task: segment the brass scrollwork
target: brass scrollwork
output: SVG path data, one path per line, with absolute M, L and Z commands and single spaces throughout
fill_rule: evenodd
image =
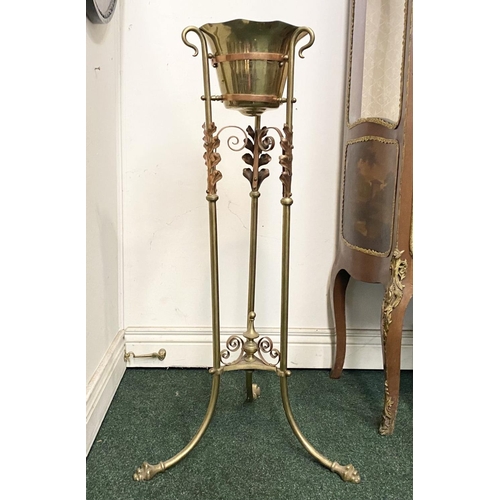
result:
M 269 170 L 265 168 L 260 169 L 261 166 L 268 164 L 271 160 L 271 156 L 265 151 L 270 151 L 274 146 L 274 139 L 267 136 L 268 129 L 264 127 L 256 131 L 249 125 L 246 130 L 247 134 L 247 138 L 245 146 L 251 153 L 247 153 L 242 156 L 243 161 L 252 167 L 243 169 L 243 175 L 250 183 L 253 190 L 258 190 L 263 180 L 269 176 Z
M 223 349 L 220 354 L 221 356 L 221 363 L 225 365 L 234 364 L 240 361 L 244 356 L 244 351 L 242 350 L 244 343 L 243 339 L 236 335 L 232 335 L 227 339 L 226 344 L 226 349 Z M 224 360 L 228 360 L 231 354 L 238 351 L 241 350 L 240 354 L 236 361 L 227 364 Z
M 400 258 L 404 252 L 397 249 L 394 249 L 390 267 L 391 273 L 391 283 L 387 288 L 384 297 L 382 312 L 383 323 L 382 325 L 384 342 L 386 341 L 390 325 L 392 322 L 392 313 L 402 300 L 404 287 L 403 281 L 406 276 L 407 268 L 407 260 Z
M 259 339 L 257 344 L 258 350 L 254 355 L 259 358 L 263 363 L 269 366 L 275 366 L 279 363 L 280 359 L 280 353 L 278 349 L 274 348 L 272 340 L 268 337 L 263 337 Z M 271 363 L 265 360 L 262 353 L 268 354 L 275 362 Z
M 308 27 L 303 26 L 298 28 L 295 34 L 294 44 L 304 36 L 307 34 L 309 35 L 309 41 L 299 49 L 298 54 L 299 58 L 304 58 L 303 52 L 314 44 L 315 38 L 315 34 L 312 29 Z
M 388 435 L 392 434 L 394 428 L 395 416 L 393 413 L 393 406 L 394 402 L 389 392 L 388 384 L 386 379 L 385 384 L 385 397 L 384 408 L 382 416 L 382 421 L 379 427 L 379 433 L 382 435 Z
M 276 368 L 280 360 L 280 351 L 274 347 L 272 340 L 268 337 L 260 337 L 254 328 L 255 314 L 253 311 L 248 314 L 248 323 L 247 330 L 243 335 L 245 340 L 237 335 L 233 335 L 228 338 L 226 342 L 226 349 L 223 349 L 220 354 L 221 358 L 221 363 L 227 367 L 233 367 L 230 369 L 246 369 L 251 364 L 254 369 L 263 369 Z M 237 352 L 240 351 L 236 360 L 228 363 L 224 361 L 229 359 L 231 353 Z M 274 362 L 268 361 L 264 356 L 264 354 L 268 355 Z
M 237 335 L 231 335 L 226 342 L 226 348 L 220 351 L 221 363 L 227 367 L 236 367 L 236 365 L 241 365 L 241 369 L 245 369 L 245 363 L 257 363 L 266 367 L 276 368 L 280 360 L 280 351 L 274 347 L 272 340 L 268 337 L 261 337 L 256 343 L 254 339 L 249 339 L 245 340 Z M 232 353 L 239 351 L 237 358 L 229 363 L 228 361 Z M 264 356 L 264 354 L 268 355 L 273 361 L 268 361 Z M 253 370 L 259 367 L 253 366 Z
M 233 128 L 239 130 L 244 136 L 243 141 L 235 135 L 229 136 L 226 142 L 229 149 L 235 152 L 238 152 L 242 150 L 247 147 L 248 137 L 247 133 L 240 127 L 233 125 L 229 125 L 220 129 L 216 137 L 218 138 L 224 130 Z M 240 143 L 241 140 L 241 146 L 237 147 Z
M 391 283 L 387 288 L 384 297 L 382 309 L 382 322 L 383 344 L 384 354 L 386 349 L 386 343 L 390 325 L 392 322 L 392 313 L 402 300 L 404 287 L 403 281 L 406 277 L 407 267 L 407 260 L 401 258 L 404 251 L 400 251 L 399 249 L 395 249 L 393 253 L 390 267 L 391 273 Z M 382 416 L 382 421 L 379 428 L 380 435 L 388 435 L 392 433 L 394 428 L 394 419 L 393 408 L 394 402 L 389 392 L 388 384 L 386 379 L 385 384 L 385 397 L 384 408 Z

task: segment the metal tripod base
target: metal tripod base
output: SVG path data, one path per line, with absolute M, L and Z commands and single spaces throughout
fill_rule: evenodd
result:
M 209 405 L 203 422 L 196 434 L 185 448 L 169 460 L 160 462 L 156 465 L 152 465 L 147 462 L 138 467 L 133 476 L 134 480 L 139 481 L 145 481 L 150 480 L 159 473 L 163 472 L 176 464 L 190 453 L 199 441 L 205 432 L 213 416 L 219 393 L 220 383 L 220 375 L 224 367 L 218 372 L 213 370 L 213 379 Z M 337 473 L 345 482 L 360 483 L 360 478 L 359 474 L 352 464 L 344 466 L 335 461 L 331 461 L 316 450 L 306 439 L 298 427 L 293 416 L 290 404 L 288 393 L 287 377 L 290 375 L 290 371 L 283 372 L 276 367 L 276 371 L 280 378 L 280 385 L 282 401 L 285 413 L 293 432 L 300 442 L 309 453 L 314 458 L 331 471 Z M 252 372 L 248 370 L 246 374 L 247 390 L 247 401 L 252 401 L 260 395 L 260 389 L 256 384 L 252 384 Z
M 134 480 L 139 481 L 143 481 L 150 480 L 160 472 L 164 471 L 181 461 L 197 444 L 205 432 L 212 418 L 215 408 L 219 393 L 220 381 L 220 374 L 213 374 L 212 385 L 210 399 L 207 411 L 204 419 L 199 429 L 195 435 L 185 448 L 169 460 L 152 465 L 145 461 L 140 467 L 139 466 L 133 476 Z
M 135 472 L 134 479 L 138 481 L 150 480 L 158 473 L 163 472 L 183 459 L 197 444 L 205 432 L 212 418 L 219 393 L 220 377 L 224 371 L 241 370 L 246 371 L 246 385 L 247 401 L 254 401 L 261 393 L 257 385 L 252 383 L 253 370 L 275 371 L 280 380 L 281 397 L 286 416 L 294 434 L 310 455 L 331 471 L 337 473 L 344 481 L 360 483 L 360 476 L 351 464 L 344 466 L 323 456 L 306 439 L 296 424 L 290 405 L 287 381 L 290 372 L 287 368 L 289 279 L 290 259 L 290 209 L 293 202 L 291 189 L 292 179 L 293 140 L 292 121 L 294 102 L 294 79 L 295 51 L 297 43 L 306 34 L 310 39 L 299 51 L 299 55 L 314 43 L 314 33 L 310 28 L 297 27 L 291 36 L 287 53 L 286 102 L 286 120 L 282 130 L 275 127 L 261 127 L 260 112 L 255 114 L 255 125 L 244 130 L 236 126 L 244 135 L 241 148 L 237 148 L 238 140 L 233 136 L 226 142 L 232 151 L 249 150 L 241 157 L 247 166 L 243 171 L 243 176 L 250 182 L 251 192 L 249 271 L 247 319 L 247 329 L 242 338 L 236 335 L 229 337 L 224 350 L 220 351 L 219 277 L 218 264 L 217 211 L 217 184 L 223 177 L 218 168 L 221 156 L 218 150 L 220 145 L 220 133 L 231 126 L 221 128 L 218 132 L 212 117 L 209 62 L 214 56 L 208 53 L 207 40 L 201 29 L 190 25 L 181 33 L 184 43 L 195 50 L 195 56 L 199 51 L 186 37 L 188 33 L 195 32 L 200 39 L 203 70 L 205 113 L 203 144 L 205 151 L 203 156 L 207 170 L 207 200 L 209 204 L 210 254 L 211 285 L 213 367 L 209 372 L 214 376 L 208 408 L 201 426 L 187 446 L 171 459 L 154 465 L 145 462 Z M 274 348 L 271 339 L 267 337 L 260 338 L 254 327 L 255 313 L 256 267 L 259 187 L 270 174 L 269 169 L 264 168 L 271 160 L 269 153 L 275 146 L 276 140 L 268 134 L 277 133 L 281 151 L 278 160 L 282 170 L 279 178 L 283 186 L 281 204 L 283 208 L 282 247 L 280 351 Z M 237 359 L 229 363 L 229 358 L 235 353 Z M 252 93 L 252 99 L 259 97 Z

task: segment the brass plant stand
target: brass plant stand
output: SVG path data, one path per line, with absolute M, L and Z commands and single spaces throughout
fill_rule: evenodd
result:
M 148 480 L 178 463 L 195 447 L 205 432 L 212 418 L 218 397 L 221 376 L 225 371 L 242 370 L 246 372 L 247 401 L 253 401 L 260 393 L 260 389 L 252 380 L 254 370 L 266 370 L 275 372 L 279 376 L 282 401 L 285 413 L 293 432 L 305 449 L 324 466 L 340 475 L 343 480 L 355 483 L 361 481 L 358 472 L 351 464 L 344 466 L 323 456 L 306 439 L 295 422 L 289 400 L 287 378 L 291 373 L 287 368 L 290 233 L 292 158 L 292 126 L 295 50 L 297 41 L 309 34 L 309 41 L 298 52 L 299 56 L 314 43 L 314 33 L 310 28 L 293 26 L 279 21 L 266 23 L 241 20 L 235 20 L 225 23 L 209 24 L 199 27 L 189 26 L 182 31 L 182 40 L 198 54 L 198 48 L 187 40 L 187 33 L 194 32 L 200 37 L 203 68 L 205 114 L 204 133 L 204 158 L 207 169 L 207 198 L 209 210 L 213 353 L 212 386 L 207 412 L 199 429 L 187 446 L 172 458 L 154 465 L 145 462 L 135 471 L 134 480 Z M 226 348 L 220 351 L 217 219 L 216 204 L 218 198 L 216 184 L 223 176 L 216 168 L 221 159 L 217 150 L 220 145 L 220 132 L 231 127 L 238 129 L 244 136 L 243 142 L 233 135 L 227 141 L 228 147 L 234 151 L 250 150 L 242 158 L 249 167 L 242 171 L 250 183 L 251 213 L 248 299 L 247 328 L 243 336 L 233 335 L 226 340 Z M 260 337 L 254 326 L 256 315 L 254 308 L 255 300 L 258 200 L 260 196 L 259 188 L 264 179 L 269 176 L 269 170 L 261 167 L 272 161 L 268 153 L 274 148 L 275 140 L 268 134 L 272 131 L 277 133 L 282 152 L 278 160 L 283 169 L 280 177 L 283 187 L 282 257 L 280 350 L 276 349 L 270 337 Z M 246 131 L 234 126 L 224 127 L 218 133 L 212 118 L 211 101 L 223 101 L 226 107 L 236 109 L 255 120 L 253 129 L 249 126 Z M 286 103 L 286 121 L 282 131 L 277 127 L 261 127 L 261 114 L 268 108 L 277 108 L 282 103 Z M 210 95 L 209 61 L 216 67 L 223 94 L 219 96 Z M 214 52 L 208 53 L 207 38 Z M 287 98 L 282 96 L 287 81 Z M 229 360 L 233 352 L 237 359 Z

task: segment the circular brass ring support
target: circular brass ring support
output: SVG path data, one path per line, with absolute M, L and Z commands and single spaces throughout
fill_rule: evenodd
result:
M 281 53 L 257 52 L 248 52 L 244 53 L 223 54 L 211 57 L 214 63 L 226 62 L 246 60 L 257 60 L 278 61 L 280 62 L 288 60 L 288 56 Z
M 275 103 L 280 102 L 279 97 L 270 95 L 248 94 L 222 94 L 222 101 L 251 102 L 262 102 Z

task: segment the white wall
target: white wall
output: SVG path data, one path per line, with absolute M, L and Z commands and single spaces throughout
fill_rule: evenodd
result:
M 120 68 L 120 20 L 118 12 L 108 25 L 95 25 L 86 20 L 87 42 L 87 223 L 87 383 L 120 328 L 119 283 L 120 285 L 119 246 L 121 227 L 118 212 L 119 205 L 118 192 L 120 172 L 119 156 L 120 110 L 119 102 Z
M 203 160 L 202 125 L 204 118 L 201 60 L 181 41 L 181 31 L 187 26 L 240 18 L 263 20 L 279 19 L 292 24 L 310 26 L 316 33 L 316 43 L 297 61 L 295 93 L 298 100 L 294 114 L 294 163 L 291 249 L 290 310 L 290 330 L 315 329 L 331 331 L 333 324 L 327 297 L 330 273 L 335 254 L 344 105 L 345 61 L 348 7 L 346 0 L 327 2 L 322 0 L 278 2 L 229 0 L 210 2 L 191 0 L 176 2 L 127 0 L 123 8 L 122 120 L 123 142 L 124 250 L 124 326 L 135 332 L 210 329 L 210 311 L 207 203 L 205 199 L 206 178 Z M 240 173 L 244 165 L 239 154 L 231 151 L 222 143 L 220 168 L 224 177 L 218 184 L 221 324 L 241 331 L 246 322 L 249 208 L 249 184 Z M 280 167 L 276 160 L 279 152 L 275 151 L 270 165 L 271 175 L 262 185 L 260 202 L 256 310 L 256 328 L 278 329 L 280 312 L 281 198 Z M 348 328 L 378 331 L 383 290 L 380 286 L 353 282 L 348 293 Z M 213 115 L 217 127 L 233 124 L 245 127 L 251 120 L 214 102 Z M 282 127 L 284 120 L 283 108 L 264 113 L 262 124 Z M 412 309 L 410 304 L 405 325 L 406 330 L 412 329 Z M 213 72 L 212 93 L 220 92 Z M 189 38 L 198 46 L 197 37 L 192 33 Z
M 87 447 L 88 451 L 125 369 L 123 361 L 122 282 L 121 248 L 122 242 L 121 214 L 120 101 L 120 15 L 118 11 L 108 25 L 94 25 L 86 20 L 86 100 L 87 108 L 86 125 L 87 129 L 86 228 L 86 269 L 87 273 L 86 326 L 87 429 Z

